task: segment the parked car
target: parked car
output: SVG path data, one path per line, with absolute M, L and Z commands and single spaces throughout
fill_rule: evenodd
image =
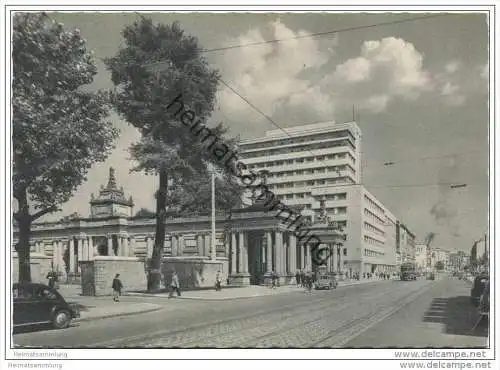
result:
M 316 290 L 324 289 L 328 289 L 328 290 L 332 289 L 336 289 L 337 285 L 337 281 L 335 277 L 331 274 L 318 274 L 314 286 Z
M 473 281 L 473 285 L 471 289 L 471 295 L 470 293 L 471 303 L 478 307 L 480 300 L 482 294 L 483 294 L 486 284 L 486 283 L 489 279 L 489 275 L 482 274 L 477 276 L 476 276 L 474 280 Z
M 79 312 L 76 306 L 68 304 L 60 294 L 54 289 L 52 289 L 45 285 L 32 283 L 20 284 L 17 283 L 12 285 L 13 293 L 13 323 L 14 327 L 28 326 L 45 324 L 49 324 L 58 329 L 68 328 L 72 320 L 80 316 Z

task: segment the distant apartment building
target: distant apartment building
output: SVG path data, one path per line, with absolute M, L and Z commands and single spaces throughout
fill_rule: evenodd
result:
M 418 271 L 425 271 L 425 270 L 427 266 L 427 247 L 425 243 L 416 243 L 415 246 L 415 263 Z
M 239 147 L 240 159 L 255 173 L 266 171 L 266 179 L 269 189 L 285 204 L 302 208 L 302 214 L 314 221 L 315 214 L 320 210 L 320 201 L 324 200 L 328 216 L 346 231 L 347 238 L 341 251 L 344 272 L 374 273 L 395 271 L 397 261 L 396 244 L 397 232 L 396 228 L 397 222 L 396 217 L 389 213 L 381 202 L 361 185 L 361 131 L 355 122 L 343 123 L 328 122 L 288 128 L 286 134 L 281 130 L 268 131 L 264 137 L 241 141 Z
M 450 252 L 449 257 L 449 268 L 452 270 L 463 270 L 469 263 L 469 255 L 463 251 L 453 251 L 455 252 Z
M 411 232 L 407 226 L 399 222 L 397 226 L 398 234 L 399 249 L 401 257 L 401 263 L 415 262 L 415 235 Z
M 431 252 L 431 266 L 435 269 L 438 264 L 438 263 L 444 267 L 444 269 L 447 269 L 449 265 L 450 253 L 450 252 L 441 248 L 433 248 Z

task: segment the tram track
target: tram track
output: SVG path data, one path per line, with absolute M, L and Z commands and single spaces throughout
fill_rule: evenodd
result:
M 144 343 L 149 343 L 156 338 L 162 338 L 166 337 L 174 339 L 175 336 L 182 337 L 185 333 L 205 330 L 211 327 L 221 327 L 228 324 L 238 322 L 243 325 L 236 325 L 237 328 L 228 328 L 223 332 L 219 332 L 202 336 L 204 340 L 229 334 L 235 331 L 247 330 L 252 327 L 265 325 L 269 322 L 281 321 L 283 317 L 288 318 L 292 317 L 297 319 L 298 315 L 307 316 L 317 313 L 352 299 L 347 290 L 340 290 L 341 296 L 330 295 L 326 294 L 320 296 L 312 294 L 313 301 L 299 302 L 295 302 L 268 309 L 258 310 L 251 314 L 238 315 L 180 329 L 170 329 L 166 328 L 153 332 L 93 343 L 92 346 L 101 347 L 134 346 L 143 346 Z M 181 346 L 184 348 L 195 343 L 199 343 L 199 338 L 194 340 L 182 340 L 170 346 L 162 346 L 162 348 L 178 347 Z M 369 299 L 374 293 L 371 289 L 362 293 L 356 295 L 357 299 Z M 382 291 L 383 294 L 394 290 L 394 285 L 391 284 Z M 325 301 L 327 297 L 333 299 Z M 261 319 L 255 322 L 254 318 Z M 382 292 L 378 291 L 377 295 Z M 302 312 L 299 310 L 307 310 Z M 279 313 L 279 317 L 275 316 Z
M 285 332 L 293 331 L 297 326 L 302 328 L 313 325 L 324 320 L 328 321 L 328 316 L 338 314 L 345 311 L 352 310 L 362 302 L 369 302 L 388 293 L 394 293 L 395 286 L 391 284 L 381 291 L 374 291 L 370 290 L 356 295 L 355 299 L 346 293 L 339 299 L 324 301 L 329 295 L 324 295 L 319 299 L 298 305 L 294 304 L 285 305 L 269 310 L 261 311 L 241 317 L 236 317 L 174 331 L 163 330 L 158 332 L 132 338 L 128 337 L 112 343 L 108 342 L 103 345 L 118 345 L 121 341 L 128 345 L 141 346 L 148 348 L 195 348 L 246 347 L 259 346 L 258 342 Z M 385 301 L 376 305 L 361 319 L 365 320 L 370 317 L 388 302 Z M 358 321 L 345 323 L 342 327 L 335 330 L 347 330 L 351 325 L 355 325 Z M 400 286 L 396 286 L 396 292 L 407 288 Z M 319 328 L 323 333 L 322 337 L 330 333 L 324 333 L 324 328 Z M 320 315 L 326 311 L 329 315 Z M 325 321 L 324 327 L 329 327 Z M 316 318 L 310 320 L 311 316 Z M 245 337 L 243 341 L 241 336 Z

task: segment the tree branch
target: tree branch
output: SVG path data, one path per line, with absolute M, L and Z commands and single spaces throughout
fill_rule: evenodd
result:
M 37 212 L 31 216 L 31 221 L 33 221 L 45 215 L 46 214 L 58 211 L 61 210 L 56 206 L 51 206 L 51 207 L 44 209 L 38 212 Z

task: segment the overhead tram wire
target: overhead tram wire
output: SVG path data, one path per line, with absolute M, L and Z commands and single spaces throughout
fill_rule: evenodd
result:
M 356 26 L 340 29 L 293 37 L 293 38 L 269 40 L 261 42 L 236 45 L 228 47 L 199 50 L 204 53 L 208 52 L 233 49 L 266 44 L 281 42 L 294 39 L 299 39 L 322 36 L 325 35 L 358 30 L 404 23 L 440 17 L 454 15 L 451 13 L 441 13 L 418 17 L 410 18 L 368 25 Z M 220 77 L 217 79 L 231 91 L 246 103 L 253 109 L 261 115 L 290 138 L 292 138 L 286 130 L 280 126 L 270 117 L 258 108 L 247 99 L 239 93 Z M 147 66 L 150 67 L 167 63 L 166 61 L 157 61 L 159 62 L 148 63 Z M 311 150 L 307 150 L 314 156 L 315 155 Z M 357 185 L 355 184 L 346 184 L 349 185 Z M 434 187 L 436 184 L 432 184 Z
M 319 37 L 332 34 L 348 32 L 359 30 L 386 26 L 417 21 L 453 15 L 453 13 L 439 13 L 419 17 L 407 18 L 398 20 L 383 22 L 367 25 L 354 26 L 333 30 L 323 32 L 319 32 L 306 35 L 296 36 L 288 38 L 268 40 L 260 42 L 249 43 L 231 46 L 208 49 L 201 49 L 200 52 L 204 53 L 236 49 L 246 47 L 277 43 L 293 40 L 315 37 Z

